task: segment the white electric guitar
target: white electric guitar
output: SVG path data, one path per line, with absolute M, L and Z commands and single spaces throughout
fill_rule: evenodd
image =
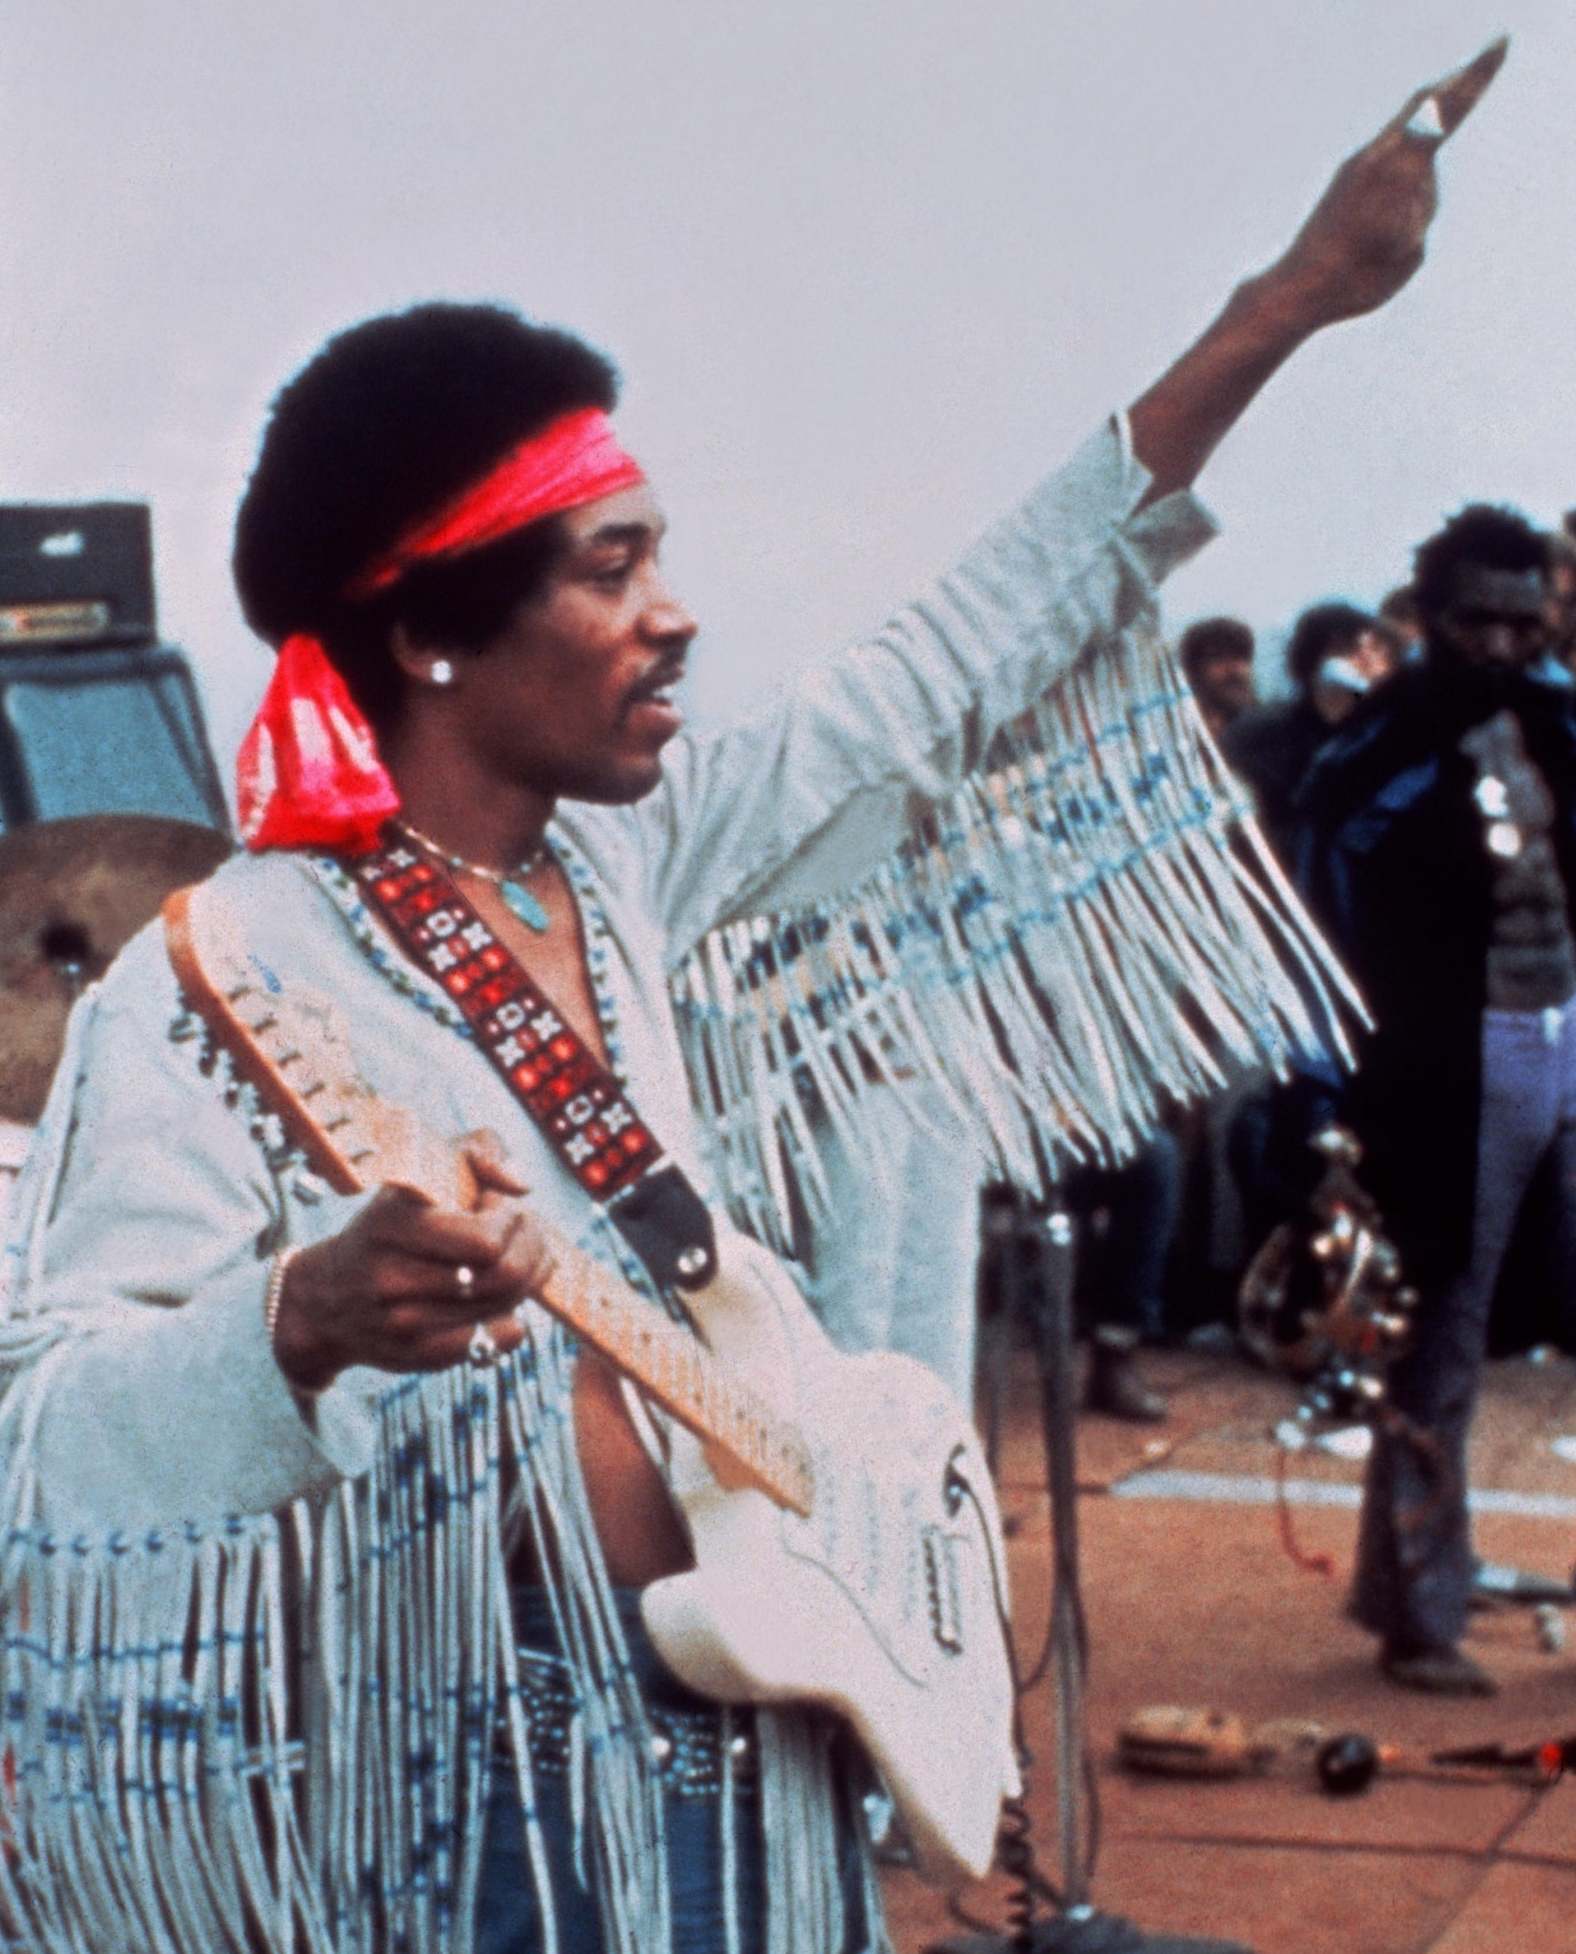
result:
M 696 1565 L 642 1590 L 643 1619 L 662 1657 L 690 1687 L 729 1703 L 811 1700 L 846 1716 L 882 1777 L 926 1877 L 948 1886 L 985 1875 L 992 1860 L 1002 1798 L 1016 1793 L 1005 1559 L 990 1473 L 970 1422 L 941 1382 L 920 1362 L 890 1353 L 851 1357 L 837 1352 L 776 1258 L 736 1232 L 719 1230 L 718 1275 L 687 1297 L 700 1337 L 561 1237 L 553 1238 L 554 1272 L 537 1300 L 639 1387 L 679 1428 L 668 1477 L 689 1533 Z M 219 900 L 202 888 L 177 891 L 163 909 L 170 958 L 186 1000 L 325 1181 L 349 1194 L 384 1182 L 411 1187 L 448 1205 L 471 1206 L 477 1193 L 462 1156 L 358 1081 L 343 1026 L 326 1000 L 265 985 Z

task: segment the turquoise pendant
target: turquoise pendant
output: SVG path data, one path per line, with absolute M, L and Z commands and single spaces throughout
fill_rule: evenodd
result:
M 549 927 L 549 917 L 540 900 L 521 884 L 505 878 L 498 885 L 504 901 L 511 913 L 527 927 L 537 933 L 545 933 Z

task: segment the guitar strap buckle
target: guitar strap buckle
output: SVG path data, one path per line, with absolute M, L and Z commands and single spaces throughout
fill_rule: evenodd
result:
M 693 1290 L 705 1286 L 717 1272 L 716 1234 L 713 1218 L 688 1178 L 674 1162 L 655 1164 L 637 1181 L 621 1189 L 606 1205 L 609 1217 L 659 1286 Z

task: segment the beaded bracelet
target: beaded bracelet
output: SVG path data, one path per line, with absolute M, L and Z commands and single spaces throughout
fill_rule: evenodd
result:
M 285 1246 L 273 1256 L 264 1295 L 263 1316 L 266 1336 L 271 1350 L 274 1344 L 279 1314 L 282 1304 L 286 1277 L 290 1266 L 301 1250 L 301 1244 Z

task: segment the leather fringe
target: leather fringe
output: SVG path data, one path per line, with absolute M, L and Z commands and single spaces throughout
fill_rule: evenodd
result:
M 1127 1158 L 1164 1116 L 1259 1068 L 1283 1073 L 1295 1052 L 1329 1052 L 1350 1063 L 1349 1027 L 1362 1019 L 1359 999 L 1271 856 L 1203 725 L 1175 662 L 1151 625 L 1142 621 L 1086 653 L 1064 680 L 995 741 L 984 768 L 941 802 L 913 805 L 910 834 L 898 853 L 844 900 L 731 923 L 713 931 L 673 974 L 671 993 L 714 1173 L 738 1224 L 785 1250 L 793 1241 L 796 1203 L 815 1213 L 824 1196 L 817 1132 L 852 1129 L 869 1085 L 926 1081 L 971 1130 L 993 1172 L 1038 1193 L 1069 1163 Z

